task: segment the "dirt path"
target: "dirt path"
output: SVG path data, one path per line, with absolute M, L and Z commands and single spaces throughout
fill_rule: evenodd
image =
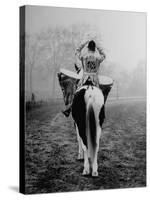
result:
M 76 160 L 78 151 L 75 131 L 71 118 L 66 118 L 59 112 L 61 107 L 59 103 L 51 113 L 52 109 L 40 108 L 40 112 L 32 113 L 32 118 L 27 119 L 26 134 L 26 193 L 38 193 L 55 192 L 74 191 L 103 189 L 114 188 L 137 187 L 141 187 L 146 185 L 146 159 L 145 161 L 146 153 L 146 141 L 145 128 L 146 124 L 145 109 L 145 102 L 141 101 L 135 102 L 120 102 L 107 105 L 106 115 L 107 117 L 103 127 L 103 131 L 100 143 L 100 148 L 98 157 L 99 175 L 97 178 L 87 177 L 82 176 L 83 163 Z M 41 113 L 39 117 L 37 113 Z

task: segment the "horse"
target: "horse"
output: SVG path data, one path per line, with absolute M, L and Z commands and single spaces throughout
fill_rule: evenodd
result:
M 104 121 L 104 97 L 102 91 L 91 83 L 87 81 L 82 87 L 77 90 L 74 96 L 72 106 L 72 116 L 74 121 L 77 134 L 77 138 L 79 146 L 78 159 L 84 159 L 84 164 L 83 175 L 87 175 L 91 174 L 94 177 L 98 176 L 98 171 L 97 156 L 99 148 L 99 143 L 102 130 L 102 125 Z
M 92 82 L 88 80 L 84 83 L 84 85 L 77 89 L 74 86 L 74 78 L 70 78 L 62 73 L 58 73 L 58 77 L 61 88 L 65 97 L 64 99 L 65 105 L 68 105 L 71 99 L 70 97 L 73 92 L 74 96 L 72 100 L 72 117 L 74 122 L 77 135 L 78 147 L 79 147 L 77 160 L 81 160 L 79 159 L 84 159 L 84 166 L 83 173 L 81 174 L 86 175 L 91 174 L 93 177 L 98 176 L 97 153 L 98 155 L 99 146 L 99 142 L 102 130 L 102 125 L 104 121 L 105 116 L 104 109 L 104 98 L 103 94 L 101 90 L 95 86 L 94 86 Z

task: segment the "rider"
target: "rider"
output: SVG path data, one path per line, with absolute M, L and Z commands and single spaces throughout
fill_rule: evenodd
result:
M 78 84 L 78 88 L 83 85 L 84 85 L 85 82 L 89 80 L 93 83 L 92 84 L 98 87 L 100 87 L 99 84 L 98 73 L 101 61 L 102 63 L 105 58 L 106 58 L 105 54 L 101 48 L 97 46 L 94 40 L 89 40 L 78 46 L 80 47 L 76 49 L 76 53 L 75 54 L 79 59 L 81 62 L 82 63 L 81 70 L 83 70 L 83 75 L 81 79 Z M 68 117 L 71 111 L 72 101 L 65 111 L 63 111 L 63 114 L 67 117 Z M 105 101 L 110 90 L 106 92 L 103 92 Z
M 79 46 L 81 47 L 77 48 L 76 53 L 77 56 L 81 61 L 84 73 L 83 72 L 83 77 L 80 82 L 82 84 L 83 84 L 88 80 L 86 79 L 90 79 L 95 86 L 99 87 L 98 73 L 100 64 L 105 58 L 106 57 L 102 49 L 96 45 L 95 41 L 94 40 L 90 40 Z

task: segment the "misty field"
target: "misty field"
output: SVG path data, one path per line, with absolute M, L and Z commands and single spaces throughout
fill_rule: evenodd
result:
M 77 157 L 78 149 L 76 135 L 71 117 L 66 118 L 61 114 L 61 110 L 63 107 L 63 102 L 59 100 L 36 107 L 28 111 L 26 114 L 25 153 L 25 163 L 26 169 L 25 173 L 26 185 L 25 193 L 40 193 L 57 192 L 80 191 L 117 188 L 140 187 L 146 186 L 146 104 L 144 100 L 121 100 L 110 102 L 109 101 L 106 107 L 106 119 L 104 123 L 100 143 L 100 147 L 98 157 L 98 167 L 99 176 L 95 178 L 88 176 L 82 176 L 83 165 L 83 161 L 77 161 Z

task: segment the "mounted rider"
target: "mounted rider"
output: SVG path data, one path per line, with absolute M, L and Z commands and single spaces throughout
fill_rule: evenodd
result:
M 103 51 L 100 47 L 96 46 L 96 42 L 95 44 L 94 40 L 89 40 L 91 41 L 86 41 L 85 43 L 81 44 L 79 48 L 77 48 L 76 53 L 77 58 L 79 58 L 82 64 L 83 74 L 83 76 L 80 82 L 82 84 L 84 84 L 87 80 L 88 78 L 95 86 L 99 87 L 98 73 L 100 64 L 105 58 L 106 57 Z
M 79 68 L 76 64 L 75 66 L 78 73 L 80 70 L 80 75 L 82 72 L 82 77 L 78 83 L 77 86 L 78 89 L 80 87 L 89 81 L 90 83 L 91 84 L 97 87 L 102 89 L 105 101 L 105 103 L 109 92 L 111 88 L 111 86 L 106 88 L 107 87 L 101 88 L 100 86 L 99 82 L 99 78 L 98 74 L 100 65 L 104 60 L 106 58 L 105 54 L 102 49 L 97 45 L 96 44 L 94 40 L 88 40 L 80 45 L 76 50 L 76 54 L 75 52 L 76 57 L 80 60 L 81 64 L 81 65 Z M 72 102 L 66 106 L 66 110 L 62 113 L 67 117 L 68 117 L 71 111 Z

